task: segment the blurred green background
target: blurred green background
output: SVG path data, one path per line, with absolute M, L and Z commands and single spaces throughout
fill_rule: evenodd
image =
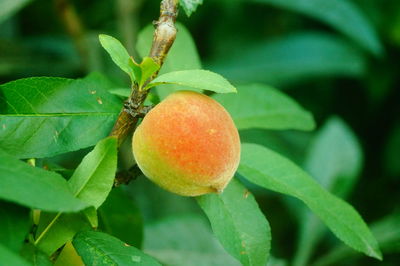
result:
M 262 209 L 271 223 L 272 233 L 272 256 L 282 259 L 274 262 L 302 265 L 308 260 L 337 265 L 400 265 L 400 231 L 400 1 L 396 0 L 298 0 L 206 0 L 189 19 L 181 9 L 178 19 L 191 33 L 203 67 L 223 75 L 236 85 L 252 83 L 263 83 L 284 91 L 313 113 L 318 127 L 314 132 L 276 131 L 257 129 L 241 130 L 242 142 L 253 142 L 265 145 L 285 155 L 303 167 L 332 192 L 348 200 L 372 227 L 384 251 L 384 262 L 378 262 L 347 250 L 299 204 L 283 196 L 253 188 Z M 139 32 L 159 16 L 159 0 L 88 0 L 84 1 L 48 0 L 0 0 L 0 84 L 19 78 L 35 76 L 54 76 L 79 78 L 96 71 L 108 76 L 118 89 L 128 87 L 128 80 L 112 62 L 99 44 L 97 37 L 100 32 L 118 37 L 136 58 L 143 53 L 136 49 Z M 142 177 L 126 187 L 139 206 L 146 225 L 144 247 L 154 253 L 166 247 L 174 247 L 178 254 L 160 255 L 179 262 L 186 248 L 167 235 L 171 227 L 184 236 L 190 226 L 201 232 L 205 230 L 199 217 L 187 214 L 201 212 L 190 199 L 173 196 L 156 188 Z M 196 51 L 183 50 L 176 56 L 183 65 L 196 61 Z M 81 158 L 75 154 L 60 157 L 57 162 L 67 168 L 75 166 Z M 166 243 L 162 244 L 154 231 L 165 234 Z M 228 263 L 221 254 L 221 265 Z M 197 245 L 207 253 L 209 248 Z M 177 33 L 185 34 L 184 27 Z M 213 247 L 214 252 L 222 247 Z

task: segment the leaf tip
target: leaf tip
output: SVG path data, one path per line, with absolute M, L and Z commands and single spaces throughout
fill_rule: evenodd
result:
M 105 37 L 106 39 L 108 35 L 104 34 L 99 34 L 98 37 L 101 44 L 105 39 Z
M 371 248 L 368 253 L 368 256 L 372 257 L 380 261 L 384 260 L 383 259 L 383 256 L 381 251 L 379 247 L 374 247 L 376 248 Z

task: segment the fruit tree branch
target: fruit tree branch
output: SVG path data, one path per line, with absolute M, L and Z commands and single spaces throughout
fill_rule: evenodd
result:
M 154 22 L 155 28 L 152 45 L 149 55 L 153 60 L 161 66 L 163 63 L 167 55 L 170 48 L 175 40 L 177 31 L 175 25 L 176 18 L 178 14 L 178 4 L 179 0 L 162 0 L 160 7 L 160 16 L 158 20 Z M 109 136 L 115 136 L 118 140 L 119 146 L 132 130 L 134 130 L 140 116 L 133 116 L 127 113 L 124 108 L 120 113 L 114 126 Z M 131 94 L 127 101 L 132 108 L 131 112 L 140 114 L 143 106 L 143 103 L 147 96 L 149 90 L 139 90 L 136 85 L 133 85 Z M 158 73 L 155 73 L 148 82 L 156 77 Z

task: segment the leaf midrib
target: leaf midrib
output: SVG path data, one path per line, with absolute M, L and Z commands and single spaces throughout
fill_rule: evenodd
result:
M 343 223 L 338 219 L 336 219 L 335 215 L 331 212 L 329 208 L 326 209 L 326 211 L 337 223 L 341 224 L 345 227 L 350 231 L 353 232 L 353 236 L 355 236 L 360 242 L 364 244 L 364 245 L 370 253 L 368 255 L 379 256 L 379 252 L 378 254 L 374 249 L 366 240 L 366 239 L 360 236 L 352 230 L 353 229 L 346 224 L 348 223 Z M 252 171 L 257 173 L 259 175 L 264 176 L 268 176 L 274 180 L 274 183 L 279 184 L 286 188 L 288 188 L 288 186 L 274 178 L 270 175 L 265 175 L 263 172 L 253 168 L 252 167 L 241 164 L 242 167 L 247 168 L 248 171 Z M 301 196 L 300 197 L 298 193 L 293 193 L 289 196 L 293 196 L 295 197 L 304 203 L 311 209 L 310 204 L 313 208 L 317 207 L 309 200 L 309 198 Z M 252 182 L 265 188 L 267 187 L 263 185 L 262 185 L 258 182 Z M 348 240 L 345 241 L 344 239 L 340 238 L 343 242 L 347 244 Z M 352 246 L 352 248 L 358 250 L 362 252 L 365 252 L 361 250 Z M 321 216 L 317 214 L 318 218 L 324 221 L 321 217 Z M 337 231 L 329 227 L 335 234 L 336 235 L 335 231 Z M 279 193 L 286 194 L 288 193 L 284 193 L 279 191 Z M 327 194 L 332 196 L 334 196 L 329 193 Z M 293 189 L 288 189 L 288 191 L 292 190 Z M 268 189 L 271 190 L 273 189 Z
M 100 248 L 94 243 L 93 243 L 91 238 L 87 237 L 81 240 L 88 246 L 92 248 L 99 253 L 108 260 L 110 261 L 108 262 L 115 263 L 112 265 L 118 265 L 116 261 L 110 256 L 112 254 L 110 253 L 105 252 L 105 250 Z
M 90 181 L 98 169 L 100 164 L 101 164 L 108 153 L 109 153 L 110 147 L 109 145 L 101 157 L 101 159 L 97 161 L 97 163 L 93 171 L 92 171 L 87 179 L 78 190 L 74 194 L 74 195 L 78 199 L 80 194 Z M 71 180 L 73 177 L 72 175 Z
M 241 243 L 243 241 L 248 242 L 246 241 L 240 236 L 242 236 L 240 232 L 242 232 L 237 228 L 241 228 L 236 224 L 234 217 L 233 219 L 233 215 L 225 202 L 222 197 L 223 196 L 217 195 L 218 199 L 223 203 L 224 208 L 231 219 L 233 225 L 236 232 L 236 234 L 240 240 Z M 251 258 L 247 245 L 246 245 L 243 247 L 246 251 L 246 255 L 249 265 L 252 265 Z M 243 254 L 238 254 L 241 255 L 242 255 Z M 240 259 L 239 260 L 242 262 Z M 241 257 L 243 256 L 239 256 Z

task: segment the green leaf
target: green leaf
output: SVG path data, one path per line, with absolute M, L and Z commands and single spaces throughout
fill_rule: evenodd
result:
M 98 210 L 100 221 L 100 228 L 107 233 L 120 239 L 126 243 L 137 247 L 141 247 L 143 236 L 143 223 L 141 214 L 135 203 L 123 189 L 120 187 L 112 189 L 112 190 L 103 204 Z
M 356 5 L 351 0 L 290 0 L 251 0 L 254 2 L 264 3 L 287 9 L 304 14 L 317 19 L 330 25 L 358 43 L 362 47 L 376 55 L 382 54 L 382 45 L 379 40 L 376 32 L 369 20 Z
M 116 89 L 111 89 L 108 91 L 112 94 L 126 98 L 130 96 L 131 92 L 131 89 L 129 88 L 114 88 Z
M 33 244 L 29 243 L 28 243 L 23 246 L 23 248 L 20 255 L 34 266 L 53 266 L 53 264 L 50 260 L 48 256 L 36 248 Z
M 341 197 L 346 197 L 353 187 L 356 182 L 362 168 L 363 156 L 361 148 L 356 137 L 352 131 L 343 120 L 337 117 L 330 117 L 325 123 L 313 140 L 305 164 L 306 171 L 312 175 L 324 188 Z
M 184 10 L 187 16 L 190 17 L 192 13 L 196 11 L 197 7 L 202 4 L 203 4 L 203 0 L 180 0 L 179 3 L 182 7 Z
M 225 93 L 236 92 L 236 88 L 220 75 L 210 71 L 204 70 L 182 70 L 168 73 L 161 75 L 156 78 L 148 84 L 147 88 L 164 84 L 174 84 L 184 86 L 221 93 Z
M 238 94 L 216 94 L 212 97 L 222 104 L 228 111 L 231 115 L 238 129 L 256 128 L 275 129 L 287 129 L 310 130 L 314 129 L 315 123 L 311 114 L 305 110 L 293 100 L 281 92 L 269 86 L 258 84 L 238 86 Z
M 99 142 L 95 147 L 92 152 L 85 156 L 73 175 L 68 182 L 72 191 L 76 197 L 89 204 L 97 209 L 104 202 L 112 187 L 115 176 L 117 164 L 117 142 L 116 138 L 110 137 Z
M 115 38 L 111 36 L 103 34 L 100 34 L 99 37 L 100 42 L 102 46 L 109 54 L 116 65 L 121 69 L 128 74 L 130 78 L 132 83 L 136 80 L 134 72 L 129 63 L 130 59 L 130 56 L 127 51 L 121 43 Z
M 46 171 L 42 169 L 33 167 L 7 154 L 0 150 L 0 198 L 9 201 L 32 208 L 48 211 L 77 212 L 89 206 L 88 204 L 75 198 L 70 189 L 66 181 L 59 175 L 53 172 Z
M 0 239 L 0 243 L 7 247 L 11 250 L 15 252 L 19 252 L 29 231 L 31 224 L 29 214 L 29 210 L 20 206 L 6 202 L 0 201 Z
M 3 265 L 22 266 L 30 266 L 30 264 L 20 257 L 15 253 L 10 250 L 4 246 L 0 244 L 0 256 L 1 262 Z
M 350 44 L 337 37 L 320 33 L 302 32 L 285 36 L 275 40 L 260 42 L 255 45 L 247 45 L 246 49 L 242 49 L 233 56 L 230 54 L 225 57 L 221 56 L 218 61 L 214 61 L 209 67 L 212 70 L 223 75 L 233 82 L 249 83 L 260 82 L 276 85 L 292 83 L 305 79 L 318 77 L 335 76 L 358 77 L 364 73 L 366 65 L 364 55 Z
M 155 62 L 152 58 L 148 57 L 144 57 L 141 63 L 137 64 L 132 57 L 129 63 L 130 66 L 133 70 L 140 89 L 151 76 L 160 69 L 160 65 Z
M 142 72 L 140 83 L 139 82 L 140 87 L 157 71 L 160 69 L 160 65 L 155 62 L 152 58 L 148 57 L 144 57 L 143 60 L 140 65 Z
M 61 247 L 68 241 L 72 240 L 76 233 L 82 230 L 87 230 L 91 229 L 90 224 L 86 216 L 82 213 L 71 213 L 73 214 L 59 213 L 56 214 L 52 213 L 41 213 L 39 225 L 38 226 L 36 238 L 34 243 L 37 248 L 48 256 L 54 253 L 57 249 Z
M 239 166 L 238 172 L 251 182 L 267 189 L 286 194 L 297 198 L 304 202 L 331 230 L 336 236 L 349 246 L 374 258 L 381 259 L 381 254 L 376 240 L 361 217 L 353 207 L 325 190 L 305 172 L 289 160 L 266 148 L 255 144 L 244 144 L 242 147 L 242 153 L 241 162 Z
M 396 211 L 379 220 L 379 221 L 375 222 L 371 225 L 371 229 L 373 233 L 377 236 L 377 240 L 383 251 L 383 252 L 392 253 L 400 252 L 400 229 L 399 225 L 400 217 L 400 211 Z
M 0 4 L 0 24 L 8 18 L 12 16 L 21 9 L 32 1 L 33 0 L 2 0 Z
M 93 206 L 97 209 L 105 200 L 111 189 L 114 181 L 117 164 L 117 139 L 110 137 L 99 142 L 91 153 L 85 156 L 73 175 L 68 182 L 72 192 L 79 199 Z M 59 213 L 44 221 L 41 219 L 40 229 L 37 237 L 35 243 L 41 250 L 48 254 L 52 253 L 68 241 L 72 239 L 77 232 L 82 229 L 80 226 L 86 226 L 86 221 L 82 221 L 82 215 L 69 216 Z M 89 221 L 93 224 L 93 218 Z M 86 216 L 92 213 L 85 213 Z
M 22 79 L 4 84 L 0 86 L 0 136 L 0 147 L 10 154 L 22 158 L 37 158 L 50 157 L 55 155 L 88 147 L 93 145 L 108 135 L 120 111 L 121 103 L 117 97 L 107 92 L 106 83 L 102 77 L 97 74 L 93 74 L 83 79 L 74 80 L 58 78 L 34 78 Z
M 270 248 L 270 242 L 271 238 L 269 225 L 266 219 L 260 210 L 252 194 L 237 180 L 233 179 L 229 184 L 222 194 L 209 194 L 197 198 L 198 203 L 207 215 L 209 219 L 214 233 L 228 252 L 237 259 L 244 265 L 265 265 L 268 259 Z
M 142 252 L 136 248 L 128 245 L 116 238 L 101 232 L 85 231 L 77 234 L 73 241 L 73 244 L 78 253 L 82 258 L 86 266 L 87 265 L 127 265 L 144 265 L 148 266 L 157 265 L 161 265 L 156 260 Z
M 351 130 L 340 118 L 331 117 L 324 125 L 315 137 L 311 145 L 305 164 L 306 171 L 312 175 L 324 188 L 337 196 L 344 198 L 349 194 L 357 180 L 361 170 L 362 162 L 362 155 L 361 148 L 356 138 Z M 313 249 L 325 232 L 325 228 L 321 222 L 310 212 L 306 208 L 297 208 L 302 214 L 300 233 L 297 252 L 294 261 L 294 265 L 307 265 Z
M 92 207 L 91 207 L 84 210 L 83 213 L 86 217 L 88 220 L 92 228 L 97 228 L 98 226 L 98 216 L 96 208 Z
M 129 66 L 132 70 L 134 74 L 135 77 L 135 81 L 139 83 L 141 81 L 142 71 L 142 70 L 139 64 L 137 63 L 136 62 L 133 57 L 130 57 L 129 62 L 128 61 Z
M 371 226 L 371 230 L 376 236 L 378 242 L 384 254 L 388 253 L 396 253 L 400 252 L 400 229 L 399 225 L 400 217 L 400 212 L 395 212 L 390 214 L 378 221 L 373 223 Z M 358 253 L 346 246 L 341 244 L 333 248 L 325 255 L 319 258 L 313 265 L 317 266 L 330 265 L 337 265 L 341 261 L 348 261 L 361 255 Z
M 202 216 L 196 215 L 180 215 L 176 216 L 171 216 L 146 225 L 145 234 L 144 251 L 153 256 L 165 265 L 206 266 L 223 266 L 227 265 L 232 266 L 241 265 L 238 261 L 228 254 L 212 233 L 207 222 Z
M 201 63 L 195 43 L 188 30 L 182 23 L 175 23 L 178 30 L 176 38 L 160 71 L 160 75 L 166 73 L 180 70 L 201 69 Z M 154 29 L 153 25 L 148 25 L 140 32 L 138 36 L 137 49 L 139 54 L 143 57 L 149 54 L 149 50 L 152 42 Z M 172 85 L 166 85 L 161 88 L 156 87 L 155 89 L 161 100 L 166 98 L 171 93 L 178 90 L 182 90 L 181 86 L 170 84 Z M 201 90 L 190 88 L 185 88 L 185 90 L 192 90 L 201 92 Z

